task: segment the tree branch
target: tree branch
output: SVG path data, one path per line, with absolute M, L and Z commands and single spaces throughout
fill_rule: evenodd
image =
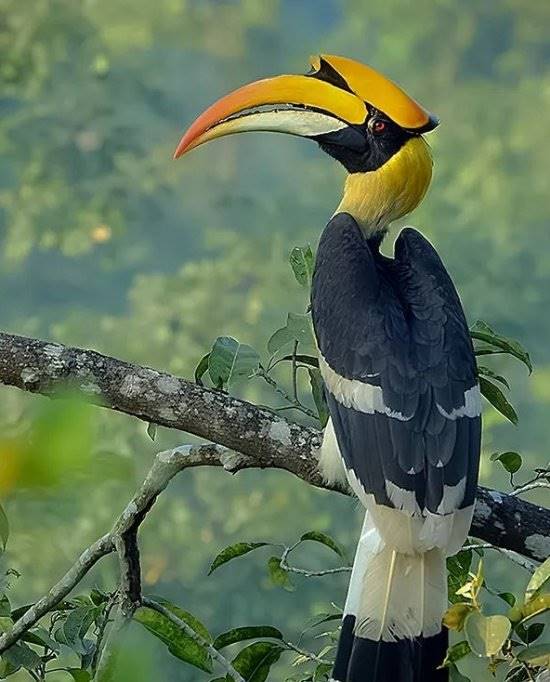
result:
M 185 431 L 229 448 L 232 452 L 212 446 L 200 450 L 200 455 L 190 454 L 186 466 L 219 466 L 234 473 L 245 468 L 277 468 L 289 471 L 312 485 L 345 493 L 349 491 L 325 485 L 317 470 L 317 452 L 321 439 L 320 431 L 288 421 L 266 409 L 235 398 L 221 391 L 213 391 L 183 379 L 145 367 L 129 363 L 91 351 L 0 332 L 0 382 L 31 392 L 52 396 L 69 389 L 78 393 L 90 402 L 160 425 Z M 541 561 L 550 554 L 550 510 L 529 503 L 519 498 L 480 487 L 471 534 L 487 542 Z

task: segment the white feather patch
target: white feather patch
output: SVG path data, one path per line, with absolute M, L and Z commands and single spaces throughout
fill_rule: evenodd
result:
M 381 387 L 375 386 L 355 379 L 351 380 L 341 376 L 329 366 L 325 358 L 319 352 L 319 367 L 326 386 L 329 391 L 337 401 L 346 407 L 368 414 L 380 413 L 402 421 L 408 421 L 414 415 L 404 415 L 400 412 L 393 410 L 385 404 Z
M 325 481 L 330 484 L 337 484 L 344 485 L 348 482 L 346 473 L 346 469 L 339 449 L 331 418 L 329 419 L 326 426 L 323 437 L 318 465 L 319 470 Z
M 363 485 L 356 475 L 353 469 L 346 469 L 346 475 L 349 483 L 353 491 L 365 508 L 370 510 L 371 506 L 375 504 L 374 499 L 374 495 L 370 493 L 367 493 Z
M 415 491 L 413 489 L 412 491 L 401 488 L 387 479 L 385 483 L 386 489 L 386 494 L 396 509 L 404 512 L 410 515 L 420 515 L 421 511 L 417 503 Z
M 356 635 L 366 638 L 391 642 L 399 639 L 433 635 L 441 630 L 441 620 L 447 604 L 446 576 L 443 552 L 436 549 L 422 554 L 404 555 L 388 547 L 371 558 L 366 570 L 360 606 L 357 616 Z
M 374 523 L 386 546 L 400 553 L 413 554 L 426 549 L 425 545 L 420 539 L 424 521 L 423 517 L 419 515 L 414 515 L 386 506 L 376 504 L 371 495 L 367 502 L 367 507 L 372 516 Z
M 470 531 L 474 509 L 474 505 L 456 511 L 452 514 L 453 518 L 453 526 L 450 537 L 445 548 L 446 556 L 451 556 L 459 552 L 467 538 Z
M 473 512 L 473 506 L 472 506 L 444 515 L 436 514 L 429 512 L 425 512 L 425 519 L 421 533 L 419 538 L 420 542 L 420 546 L 431 547 L 437 547 L 443 550 L 447 556 L 451 556 L 459 551 L 467 537 L 471 524 Z
M 451 420 L 455 420 L 464 416 L 473 418 L 479 416 L 482 410 L 480 387 L 476 385 L 464 392 L 464 405 L 447 412 L 437 403 L 437 409 L 442 415 Z
M 436 511 L 439 514 L 448 514 L 457 510 L 460 506 L 463 500 L 466 487 L 466 477 L 464 477 L 454 486 L 444 485 L 444 489 L 442 499 Z

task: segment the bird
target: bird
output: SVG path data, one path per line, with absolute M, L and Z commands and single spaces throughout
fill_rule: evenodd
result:
M 470 528 L 477 484 L 481 435 L 481 397 L 473 347 L 461 301 L 452 280 L 432 243 L 413 227 L 404 227 L 395 240 L 393 258 L 383 254 L 380 248 L 392 222 L 409 214 L 423 199 L 432 179 L 433 157 L 424 135 L 434 130 L 440 121 L 394 82 L 370 66 L 346 57 L 325 54 L 310 58 L 311 70 L 303 75 L 278 75 L 253 82 L 228 93 L 199 115 L 182 136 L 174 155 L 176 159 L 210 140 L 245 131 L 271 131 L 309 138 L 347 170 L 341 202 L 319 238 L 311 289 L 311 315 L 330 418 L 325 429 L 319 457 L 319 470 L 328 483 L 349 486 L 365 509 L 365 518 L 360 535 L 345 604 L 331 682 L 442 682 L 448 679 L 448 668 L 442 667 L 448 645 L 448 632 L 441 623 L 448 604 L 446 559 L 461 550 Z

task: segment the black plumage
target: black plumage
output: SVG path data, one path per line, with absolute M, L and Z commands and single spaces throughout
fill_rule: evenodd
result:
M 458 503 L 458 509 L 473 504 L 476 488 L 481 426 L 475 405 L 477 398 L 477 373 L 472 343 L 459 297 L 445 267 L 429 241 L 413 228 L 405 228 L 396 241 L 394 259 L 388 258 L 379 253 L 379 240 L 368 240 L 350 214 L 340 213 L 331 220 L 323 232 L 318 249 L 312 289 L 312 316 L 320 353 L 328 365 L 339 377 L 377 387 L 376 408 L 368 413 L 348 404 L 328 388 L 327 397 L 339 448 L 348 468 L 353 470 L 367 492 L 374 494 L 377 503 L 392 506 L 387 490 L 388 481 L 407 491 L 414 491 L 419 509 L 442 513 L 440 506 L 446 486 L 455 486 L 466 477 L 464 496 Z M 465 405 L 468 390 L 472 401 Z

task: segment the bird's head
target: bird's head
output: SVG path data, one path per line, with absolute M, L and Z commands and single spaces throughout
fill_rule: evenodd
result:
M 313 139 L 327 153 L 339 161 L 348 171 L 344 196 L 338 210 L 350 212 L 368 232 L 384 230 L 391 221 L 413 210 L 424 195 L 431 181 L 432 163 L 429 149 L 421 135 L 436 128 L 438 120 L 394 83 L 370 67 L 344 57 L 323 54 L 311 60 L 312 71 L 305 75 L 282 75 L 257 81 L 239 88 L 217 101 L 197 118 L 182 137 L 174 154 L 178 158 L 201 144 L 220 137 L 247 131 L 281 132 Z

